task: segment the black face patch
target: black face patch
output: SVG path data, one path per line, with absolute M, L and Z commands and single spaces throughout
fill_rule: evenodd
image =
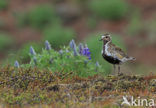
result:
M 121 61 L 118 59 L 114 58 L 110 56 L 105 55 L 107 54 L 102 54 L 103 58 L 107 61 L 112 64 L 120 64 Z
M 108 41 L 106 40 L 102 41 L 104 42 L 104 45 L 106 45 Z

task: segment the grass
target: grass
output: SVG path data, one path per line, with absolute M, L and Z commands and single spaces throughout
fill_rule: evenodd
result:
M 154 98 L 156 91 L 156 86 L 155 82 L 156 76 L 154 75 L 147 76 L 127 75 L 122 74 L 116 75 L 109 75 L 111 71 L 105 69 L 109 68 L 107 64 L 103 67 L 99 65 L 95 65 L 96 58 L 92 55 L 90 60 L 90 52 L 93 52 L 95 45 L 101 45 L 95 36 L 90 39 L 88 43 L 88 47 L 82 44 L 83 47 L 77 46 L 74 40 L 70 41 L 69 46 L 65 46 L 58 50 L 54 50 L 51 45 L 47 40 L 45 43 L 45 48 L 42 48 L 42 50 L 39 54 L 31 45 L 28 52 L 27 46 L 25 49 L 26 53 L 29 53 L 30 58 L 30 62 L 26 64 L 16 63 L 13 67 L 12 65 L 4 66 L 0 66 L 0 102 L 3 106 L 14 107 L 53 107 L 70 108 L 74 107 L 77 108 L 86 107 L 90 108 L 91 107 L 116 108 L 120 108 L 122 100 L 122 96 L 126 96 L 126 95 L 135 97 L 139 96 L 145 98 Z M 122 40 L 118 40 L 118 37 L 113 35 L 113 42 L 124 49 L 125 45 L 122 45 Z M 86 52 L 87 48 L 87 55 L 79 51 Z M 90 45 L 94 45 L 92 49 Z
M 118 75 L 109 75 L 105 74 L 111 72 L 108 70 L 103 73 L 104 69 L 99 66 L 97 71 L 96 66 L 92 60 L 85 62 L 83 62 L 89 59 L 83 55 L 78 54 L 78 48 L 73 40 L 70 43 L 70 47 L 65 47 L 61 48 L 61 52 L 56 50 L 52 49 L 50 44 L 47 40 L 45 43 L 45 46 L 40 53 L 36 53 L 32 46 L 30 49 L 29 55 L 30 57 L 30 63 L 25 64 L 21 64 L 13 66 L 6 66 L 0 67 L 0 102 L 3 106 L 12 107 L 48 107 L 46 108 L 53 107 L 69 108 L 76 107 L 74 108 L 88 107 L 88 108 L 92 107 L 115 108 L 119 108 L 122 101 L 122 96 L 135 96 L 135 97 L 139 96 L 145 98 L 155 98 L 156 88 L 155 82 L 156 76 L 154 75 L 147 76 L 127 75 L 120 74 Z

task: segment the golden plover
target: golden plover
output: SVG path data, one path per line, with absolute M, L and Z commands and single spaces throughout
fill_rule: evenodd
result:
M 114 45 L 112 42 L 110 34 L 104 34 L 103 36 L 102 34 L 100 41 L 103 41 L 102 55 L 105 60 L 114 65 L 114 73 L 115 71 L 115 67 L 116 69 L 115 65 L 118 65 L 118 75 L 120 72 L 120 65 L 125 62 L 127 61 L 134 60 L 136 59 L 134 57 L 130 57 L 126 54 L 124 52 L 122 49 Z

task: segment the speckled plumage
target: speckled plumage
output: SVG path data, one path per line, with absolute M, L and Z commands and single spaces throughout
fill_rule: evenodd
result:
M 119 65 L 127 61 L 131 60 L 135 60 L 135 58 L 131 57 L 128 56 L 123 50 L 112 43 L 111 38 L 109 34 L 105 34 L 101 37 L 101 41 L 102 40 L 104 44 L 103 43 L 102 54 L 103 58 L 110 63 L 114 65 L 114 69 L 115 67 L 115 65 Z M 118 68 L 120 73 L 120 66 Z

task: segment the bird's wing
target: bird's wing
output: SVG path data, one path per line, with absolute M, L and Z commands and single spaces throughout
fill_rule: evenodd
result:
M 120 60 L 126 57 L 128 57 L 122 49 L 118 47 L 113 44 L 111 46 L 111 50 L 113 54 L 114 57 L 120 59 Z

